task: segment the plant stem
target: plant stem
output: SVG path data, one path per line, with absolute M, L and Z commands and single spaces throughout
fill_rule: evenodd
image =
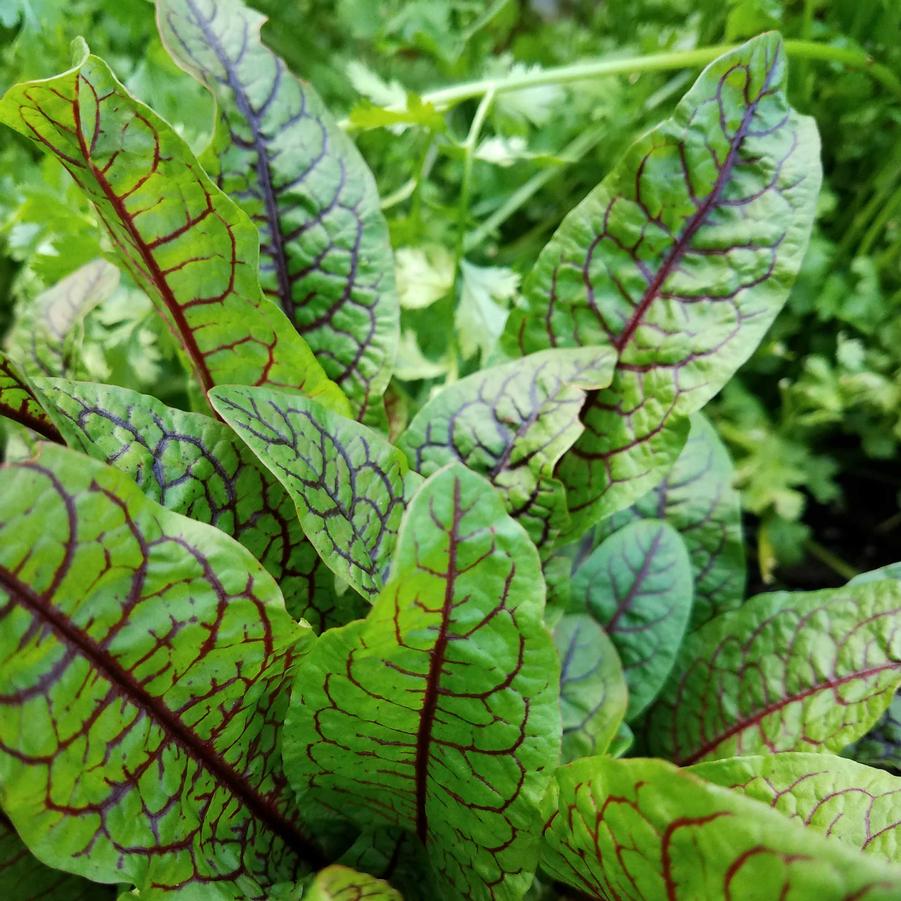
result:
M 511 74 L 500 78 L 473 81 L 431 91 L 422 95 L 422 99 L 440 109 L 447 109 L 463 101 L 490 93 L 497 94 L 552 84 L 561 84 L 591 79 L 601 76 L 628 74 L 695 67 L 705 65 L 741 44 L 723 44 L 694 49 L 615 59 L 601 59 L 535 71 Z M 838 63 L 865 71 L 901 98 L 901 80 L 887 67 L 875 61 L 867 53 L 806 40 L 786 40 L 784 44 L 787 54 L 792 58 Z
M 805 540 L 805 548 L 808 552 L 830 568 L 839 575 L 848 580 L 853 578 L 859 573 L 855 568 L 822 545 L 812 539 Z

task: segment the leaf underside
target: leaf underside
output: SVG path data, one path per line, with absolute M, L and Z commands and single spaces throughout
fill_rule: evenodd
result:
M 510 315 L 506 343 L 525 354 L 548 347 L 611 346 L 618 354 L 613 385 L 592 395 L 583 416 L 586 431 L 558 466 L 557 474 L 566 487 L 574 537 L 600 518 L 628 505 L 652 487 L 678 456 L 688 426 L 684 418 L 707 402 L 752 352 L 784 302 L 801 262 L 811 226 L 820 181 L 819 144 L 814 122 L 793 112 L 785 99 L 785 53 L 778 35 L 767 33 L 716 60 L 706 68 L 670 118 L 634 144 L 608 177 L 568 216 L 540 256 L 523 289 L 527 308 Z
M 280 307 L 303 336 L 329 376 L 345 391 L 358 418 L 370 420 L 389 379 L 398 337 L 399 316 L 390 243 L 374 180 L 357 149 L 335 122 L 312 87 L 300 81 L 259 39 L 264 17 L 236 0 L 157 0 L 157 16 L 161 38 L 177 64 L 206 84 L 218 103 L 216 134 L 202 160 L 219 184 L 254 220 L 261 232 L 261 274 L 264 291 Z
M 427 850 L 439 897 L 520 898 L 530 883 L 537 850 L 538 804 L 558 755 L 560 734 L 555 653 L 541 621 L 543 602 L 538 555 L 522 528 L 510 519 L 486 481 L 455 463 L 431 476 L 412 500 L 402 524 L 390 582 L 375 601 L 369 618 L 323 635 L 298 673 L 284 739 L 285 766 L 304 806 L 316 802 L 333 815 L 402 827 L 416 833 Z
M 278 309 L 262 296 L 258 276 L 258 232 L 247 216 L 212 183 L 185 143 L 167 123 L 128 93 L 104 62 L 82 46 L 82 56 L 73 68 L 54 78 L 14 85 L 0 102 L 0 119 L 58 159 L 92 203 L 119 255 L 136 282 L 146 290 L 183 349 L 202 390 L 221 383 L 270 384 L 320 396 L 324 402 L 345 410 L 346 400 L 338 387 L 328 380 L 304 341 Z
M 207 897 L 258 897 L 270 882 L 295 880 L 318 855 L 294 818 L 281 769 L 277 737 L 287 701 L 288 676 L 312 634 L 289 619 L 275 583 L 245 549 L 219 531 L 167 511 L 147 499 L 125 475 L 72 451 L 45 444 L 37 459 L 0 468 L 0 690 L 5 704 L 0 724 L 0 779 L 3 808 L 28 846 L 43 860 L 97 881 L 132 883 L 140 889 L 204 891 Z

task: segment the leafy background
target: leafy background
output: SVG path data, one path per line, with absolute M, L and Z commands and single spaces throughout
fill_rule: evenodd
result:
M 392 402 L 413 413 L 440 384 L 478 369 L 499 330 L 522 277 L 564 214 L 582 198 L 634 137 L 668 113 L 695 73 L 688 70 L 601 78 L 498 96 L 466 161 L 468 132 L 477 102 L 462 103 L 445 118 L 422 106 L 413 123 L 391 126 L 379 108 L 443 85 L 598 57 L 630 56 L 738 41 L 766 29 L 868 53 L 894 73 L 901 71 L 901 7 L 890 0 L 729 0 L 613 0 L 603 3 L 556 0 L 340 0 L 336 2 L 258 0 L 254 5 L 271 17 L 264 37 L 295 71 L 312 81 L 337 116 L 346 115 L 379 185 L 396 253 L 404 332 Z M 764 583 L 806 588 L 840 583 L 850 575 L 893 560 L 901 531 L 901 474 L 894 462 L 901 439 L 901 172 L 898 95 L 869 73 L 832 63 L 795 60 L 791 72 L 791 101 L 801 112 L 815 115 L 822 138 L 826 178 L 813 239 L 791 299 L 761 347 L 707 411 L 735 458 L 752 556 L 751 594 Z M 82 33 L 135 93 L 175 125 L 197 151 L 205 145 L 213 119 L 209 98 L 198 84 L 175 68 L 158 41 L 151 6 L 143 0 L 0 0 L 0 88 L 68 65 L 71 37 Z M 0 331 L 49 286 L 105 249 L 91 212 L 59 165 L 7 131 L 0 137 Z M 125 278 L 112 297 L 85 317 L 77 336 L 86 377 L 154 394 L 170 405 L 189 407 L 187 388 L 171 342 L 146 298 Z

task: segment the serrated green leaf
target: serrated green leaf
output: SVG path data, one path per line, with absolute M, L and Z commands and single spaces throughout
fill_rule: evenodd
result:
M 62 438 L 50 418 L 45 412 L 32 387 L 15 362 L 0 351 L 0 415 L 27 427 L 46 440 L 62 443 Z
M 205 415 L 174 410 L 152 397 L 116 387 L 79 382 L 40 379 L 35 381 L 59 430 L 71 446 L 128 474 L 149 498 L 175 512 L 218 528 L 244 545 L 279 583 L 288 611 L 296 619 L 305 618 L 319 632 L 364 614 L 364 607 L 355 594 L 336 597 L 333 576 L 302 532 L 294 503 L 277 479 L 268 471 L 226 425 Z
M 406 502 L 422 479 L 409 470 L 405 457 L 380 434 L 300 396 L 266 389 L 228 387 L 215 389 L 209 396 L 216 410 L 261 461 L 285 487 L 295 502 L 303 530 L 326 564 L 365 598 L 373 598 L 382 588 Z
M 402 901 L 401 895 L 386 882 L 373 876 L 358 872 L 340 864 L 333 864 L 318 873 L 309 887 L 303 894 L 304 901 L 365 901 Z
M 415 831 L 428 853 L 440 897 L 519 899 L 529 885 L 537 851 L 538 805 L 559 752 L 560 726 L 556 695 L 558 668 L 552 642 L 541 621 L 544 598 L 537 553 L 522 528 L 510 519 L 486 480 L 453 463 L 429 478 L 412 500 L 402 524 L 389 580 L 367 619 L 323 635 L 298 674 L 284 736 L 285 766 L 303 804 L 314 800 L 332 813 L 364 824 L 378 822 Z
M 858 849 L 901 864 L 901 821 L 897 818 L 901 798 L 901 779 L 877 769 L 827 754 L 782 753 L 773 755 L 732 758 L 699 764 L 689 769 L 697 776 L 767 804 L 790 818 Z
M 98 259 L 87 263 L 35 298 L 19 308 L 14 325 L 6 339 L 6 346 L 21 364 L 24 372 L 31 376 L 54 376 L 77 377 L 85 375 L 84 368 L 73 355 L 73 331 L 90 310 L 110 297 L 118 286 L 120 277 L 118 269 L 104 260 Z
M 89 882 L 71 874 L 46 866 L 31 854 L 19 838 L 11 823 L 0 813 L 0 897 L 13 901 L 99 901 L 105 899 L 111 900 L 116 896 L 109 887 Z
M 527 353 L 551 346 L 612 346 L 620 357 L 612 386 L 596 394 L 583 415 L 587 430 L 557 471 L 567 488 L 575 536 L 601 517 L 628 505 L 648 490 L 672 464 L 680 449 L 680 420 L 707 402 L 752 352 L 784 302 L 801 262 L 811 226 L 820 182 L 819 145 L 814 120 L 796 115 L 785 98 L 786 57 L 779 36 L 767 33 L 709 64 L 670 118 L 634 144 L 611 173 L 565 220 L 540 257 L 524 286 L 526 309 L 513 313 L 507 328 L 508 343 Z
M 606 752 L 615 738 L 626 713 L 628 698 L 627 686 L 616 649 L 599 624 L 589 614 L 569 614 L 563 616 L 554 629 L 554 641 L 560 661 L 560 699 L 562 730 L 562 747 L 561 760 L 565 762 Z
M 572 580 L 570 608 L 590 614 L 603 628 L 617 649 L 629 691 L 627 719 L 632 720 L 642 712 L 658 694 L 671 670 L 687 627 L 692 606 L 692 578 L 690 561 L 683 541 L 672 527 L 660 520 L 638 520 L 614 533 L 575 569 Z
M 374 179 L 352 141 L 342 132 L 313 88 L 292 75 L 283 61 L 262 43 L 259 31 L 266 18 L 237 0 L 157 0 L 157 19 L 161 38 L 176 63 L 207 86 L 218 104 L 216 135 L 202 160 L 222 188 L 251 216 L 261 232 L 261 275 L 264 292 L 279 305 L 310 346 L 328 376 L 343 389 L 358 418 L 370 419 L 390 378 L 398 338 L 399 316 L 390 243 Z
M 269 883 L 296 879 L 304 866 L 319 859 L 284 791 L 277 730 L 285 711 L 289 676 L 313 634 L 290 619 L 274 581 L 244 548 L 220 532 L 157 506 L 122 473 L 67 449 L 45 444 L 37 458 L 0 469 L 0 615 L 0 689 L 6 702 L 0 724 L 0 778 L 2 806 L 25 842 L 42 860 L 101 882 L 129 882 L 153 895 L 177 888 L 200 897 L 257 897 Z
M 669 899 L 673 901 L 768 901 L 772 899 L 834 901 L 891 901 L 896 898 L 901 870 L 808 830 L 758 802 L 702 780 L 661 760 L 622 760 L 600 757 L 580 760 L 557 771 L 556 791 L 549 791 L 544 803 L 546 818 L 542 865 L 553 877 L 596 899 Z
M 427 476 L 455 458 L 489 479 L 504 499 L 508 512 L 524 526 L 539 548 L 549 547 L 567 524 L 565 491 L 554 475 L 555 465 L 582 432 L 579 416 L 587 390 L 609 384 L 614 362 L 614 354 L 604 348 L 544 351 L 510 363 L 483 370 L 446 387 L 421 409 L 397 443 L 418 472 Z
M 343 410 L 347 401 L 336 385 L 329 381 L 304 341 L 279 310 L 262 296 L 258 276 L 258 233 L 248 217 L 211 182 L 183 140 L 157 114 L 131 96 L 101 59 L 89 54 L 82 41 L 74 67 L 56 77 L 12 86 L 0 102 L 0 119 L 58 158 L 94 205 L 124 265 L 152 299 L 182 347 L 203 391 L 221 383 L 268 384 L 298 390 Z
M 646 719 L 646 739 L 650 752 L 684 764 L 726 757 L 772 752 L 822 750 L 836 752 L 865 733 L 885 710 L 901 681 L 901 633 L 896 627 L 901 610 L 901 583 L 885 580 L 861 585 L 804 593 L 778 592 L 756 596 L 737 610 L 724 613 L 686 637 L 668 685 Z
M 745 561 L 739 492 L 733 487 L 734 472 L 728 452 L 711 425 L 701 414 L 695 414 L 692 418 L 688 439 L 672 468 L 660 484 L 631 507 L 604 520 L 595 529 L 593 542 L 598 543 L 629 522 L 639 518 L 664 519 L 679 532 L 689 552 L 694 580 L 694 597 L 689 628 L 697 628 L 722 611 L 740 606 L 744 598 Z

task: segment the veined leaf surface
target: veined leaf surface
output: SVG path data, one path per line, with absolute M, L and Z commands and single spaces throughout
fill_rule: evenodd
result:
M 54 376 L 77 377 L 82 374 L 83 369 L 72 356 L 73 331 L 81 320 L 95 307 L 111 296 L 119 284 L 120 274 L 116 267 L 104 260 L 96 259 L 82 266 L 22 307 L 7 340 L 7 345 L 21 363 L 23 369 L 29 376 Z
M 166 122 L 128 93 L 102 60 L 90 54 L 82 41 L 80 57 L 73 68 L 53 78 L 16 85 L 0 100 L 0 119 L 59 159 L 93 204 L 124 264 L 153 300 L 182 347 L 203 391 L 221 383 L 268 384 L 298 390 L 343 410 L 347 406 L 342 393 L 327 377 L 304 341 L 274 304 L 263 298 L 258 279 L 258 233 L 249 218 L 211 182 L 183 140 Z
M 332 625 L 340 625 L 364 613 L 363 603 L 354 604 L 357 595 L 336 598 L 334 578 L 304 534 L 297 517 L 295 505 L 279 481 L 253 455 L 228 426 L 208 416 L 176 410 L 151 397 L 117 387 L 53 379 L 35 381 L 54 420 L 69 445 L 128 474 L 150 498 L 168 509 L 218 528 L 248 548 L 278 582 L 291 616 L 308 620 L 319 632 Z
M 5 710 L 0 720 L 0 796 L 3 808 L 28 846 L 45 861 L 100 882 L 132 882 L 149 896 L 178 888 L 197 898 L 259 897 L 270 882 L 294 880 L 318 856 L 294 818 L 278 751 L 278 729 L 285 713 L 289 674 L 313 633 L 290 620 L 274 581 L 246 550 L 221 532 L 158 507 L 123 474 L 73 451 L 45 444 L 37 459 L 0 468 L 0 687 Z
M 688 553 L 680 536 L 670 525 L 658 520 L 639 520 L 626 526 L 608 538 L 575 570 L 572 580 L 570 605 L 572 609 L 587 612 L 601 625 L 617 649 L 629 690 L 627 719 L 634 719 L 656 697 L 671 670 L 686 630 L 692 603 L 692 576 Z
M 373 177 L 353 143 L 338 126 L 310 84 L 301 83 L 261 41 L 259 31 L 266 18 L 237 0 L 157 0 L 157 17 L 162 40 L 177 63 L 209 88 L 218 104 L 217 132 L 203 160 L 222 188 L 256 221 L 262 236 L 261 263 L 264 291 L 280 306 L 306 340 L 328 375 L 344 389 L 358 418 L 370 418 L 390 378 L 399 333 L 399 308 L 395 291 L 393 261 L 387 228 Z
M 304 901 L 403 901 L 401 894 L 390 886 L 387 882 L 367 874 L 358 872 L 340 864 L 334 864 L 319 872 L 303 896 Z
M 872 767 L 880 767 L 901 776 L 901 694 L 896 693 L 885 713 L 876 723 L 874 727 L 855 743 L 842 751 L 843 755 Z
M 594 541 L 599 543 L 629 522 L 640 518 L 663 519 L 679 532 L 689 552 L 694 580 L 694 596 L 689 628 L 696 628 L 722 611 L 740 606 L 744 598 L 745 561 L 739 492 L 733 487 L 733 468 L 728 452 L 714 429 L 703 415 L 695 414 L 691 418 L 688 440 L 663 481 L 629 508 L 604 520 L 595 527 Z
M 267 389 L 229 387 L 216 389 L 209 395 L 216 410 L 284 486 L 295 501 L 304 532 L 327 564 L 366 598 L 372 598 L 383 586 L 406 501 L 422 479 L 409 470 L 405 457 L 380 434 L 300 396 Z
M 62 443 L 63 439 L 50 418 L 44 410 L 33 389 L 17 365 L 8 357 L 0 351 L 0 415 L 12 420 L 28 428 L 47 440 Z
M 562 750 L 561 759 L 565 762 L 606 752 L 615 738 L 626 713 L 628 698 L 628 690 L 616 649 L 598 622 L 588 614 L 567 614 L 562 617 L 554 629 L 554 640 L 560 662 L 560 699 L 562 730 Z
M 525 354 L 548 347 L 610 346 L 619 358 L 611 387 L 595 393 L 582 417 L 587 430 L 561 462 L 556 473 L 566 486 L 575 536 L 599 518 L 623 508 L 645 493 L 675 461 L 684 438 L 683 417 L 701 408 L 750 355 L 786 299 L 806 247 L 821 177 L 818 136 L 813 120 L 796 114 L 786 102 L 786 57 L 778 34 L 765 34 L 718 59 L 705 69 L 671 118 L 637 141 L 605 180 L 568 215 L 539 258 L 523 289 L 528 307 L 511 315 L 506 336 Z
M 23 844 L 9 821 L 0 813 L 0 897 L 13 901 L 99 901 L 104 898 L 112 901 L 114 895 L 111 889 L 92 883 L 66 872 L 50 868 L 35 858 Z
M 538 804 L 559 753 L 560 725 L 556 694 L 559 669 L 551 640 L 541 621 L 544 598 L 537 552 L 522 528 L 511 519 L 486 481 L 456 463 L 431 476 L 412 500 L 402 524 L 390 580 L 375 602 L 367 619 L 324 634 L 298 672 L 284 739 L 286 768 L 303 804 L 315 800 L 334 813 L 365 823 L 379 822 L 414 830 L 427 849 L 441 897 L 520 899 L 531 881 L 531 866 L 537 859 Z
M 757 596 L 735 611 L 726 612 L 686 637 L 668 684 L 646 719 L 646 738 L 651 753 L 685 764 L 711 759 L 770 752 L 822 750 L 836 752 L 865 733 L 885 710 L 901 680 L 901 583 L 887 580 L 809 593 L 779 592 Z
M 901 864 L 901 779 L 877 769 L 827 754 L 783 753 L 772 755 L 731 758 L 696 765 L 689 770 L 706 780 L 731 789 L 763 802 L 800 823 L 839 839 L 860 850 L 871 853 Z
M 583 759 L 557 770 L 556 791 L 549 791 L 544 802 L 546 817 L 542 866 L 553 877 L 594 898 L 639 901 L 662 898 L 671 901 L 735 901 L 772 899 L 834 901 L 889 901 L 896 898 L 901 869 L 855 851 L 799 825 L 761 803 L 702 780 L 661 760 L 596 758 Z
M 448 386 L 420 410 L 398 442 L 417 471 L 427 476 L 455 458 L 489 479 L 501 493 L 510 514 L 521 522 L 540 549 L 551 544 L 566 527 L 568 518 L 564 486 L 552 475 L 556 464 L 583 431 L 579 416 L 588 390 L 610 384 L 615 356 L 609 348 L 579 348 L 542 352 L 474 374 Z

